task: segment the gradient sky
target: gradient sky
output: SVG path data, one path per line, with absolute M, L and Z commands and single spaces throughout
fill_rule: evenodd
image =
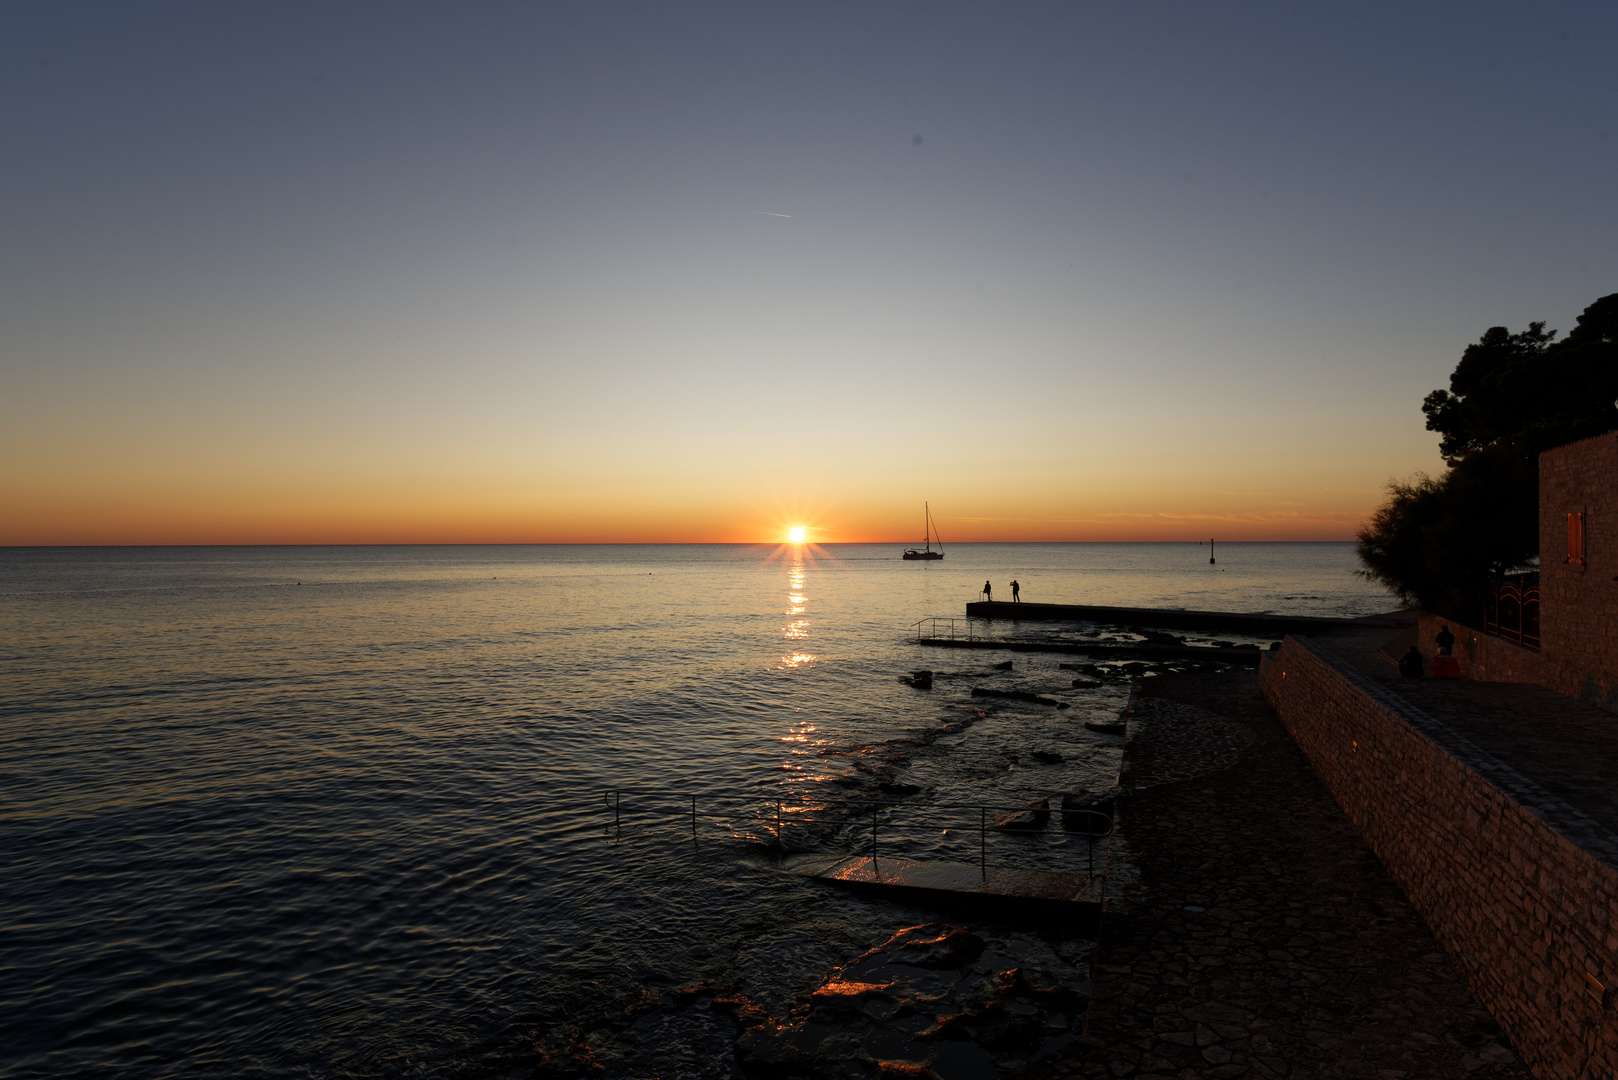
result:
M 75 4 L 52 1 L 0 5 L 0 544 L 775 540 L 797 522 L 816 540 L 920 539 L 921 501 L 929 499 L 945 540 L 1349 539 L 1391 478 L 1442 467 L 1418 406 L 1486 327 L 1544 319 L 1565 332 L 1585 305 L 1618 285 L 1618 5 L 1582 4 L 1015 3 L 1011 4 Z

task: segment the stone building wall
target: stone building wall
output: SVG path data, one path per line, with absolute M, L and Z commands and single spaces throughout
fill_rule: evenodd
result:
M 1322 780 L 1417 909 L 1536 1075 L 1550 1079 L 1618 1076 L 1618 1019 L 1611 989 L 1618 979 L 1618 842 L 1604 829 L 1402 699 L 1310 644 L 1307 638 L 1291 637 L 1262 660 L 1260 679 L 1266 695 Z
M 1539 458 L 1541 638 L 1547 669 L 1541 683 L 1553 690 L 1618 712 L 1618 431 L 1544 451 Z M 1584 513 L 1584 562 L 1569 562 L 1567 514 Z

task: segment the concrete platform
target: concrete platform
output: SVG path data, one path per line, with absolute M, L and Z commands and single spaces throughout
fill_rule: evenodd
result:
M 846 859 L 819 870 L 799 867 L 797 871 L 846 889 L 920 906 L 960 910 L 966 908 L 991 915 L 1015 913 L 1021 915 L 1048 918 L 1082 928 L 1092 928 L 1099 923 L 1104 885 L 1103 868 L 1106 848 L 1097 850 L 1097 869 L 1093 878 L 1069 872 L 1032 870 L 990 866 L 986 876 L 977 864 L 861 856 Z
M 1038 603 L 974 602 L 966 605 L 967 617 L 1032 621 L 1079 621 L 1169 629 L 1238 633 L 1279 640 L 1289 633 L 1317 634 L 1330 629 L 1379 627 L 1385 624 L 1391 629 L 1398 625 L 1381 616 L 1348 619 L 1287 615 Z
M 1218 647 L 1141 644 L 1090 643 L 1071 641 L 1041 641 L 989 639 L 931 638 L 916 638 L 916 643 L 924 646 L 960 649 L 996 649 L 1017 652 L 1055 653 L 1064 655 L 1083 656 L 1105 660 L 1136 660 L 1165 663 L 1180 661 L 1208 661 L 1257 667 L 1261 651 L 1255 647 L 1222 648 Z

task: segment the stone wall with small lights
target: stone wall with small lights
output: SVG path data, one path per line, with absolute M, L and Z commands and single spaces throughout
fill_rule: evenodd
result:
M 1618 856 L 1610 835 L 1567 805 L 1407 702 L 1298 636 L 1263 658 L 1259 677 L 1265 694 L 1330 791 L 1420 913 L 1483 1003 L 1500 1023 L 1537 1077 L 1575 1079 L 1618 1075 L 1618 1017 L 1612 988 L 1618 985 Z

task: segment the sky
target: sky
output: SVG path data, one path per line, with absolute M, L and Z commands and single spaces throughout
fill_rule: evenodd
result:
M 19 3 L 0 4 L 0 545 L 106 544 L 774 541 L 801 524 L 813 541 L 920 540 L 924 500 L 948 540 L 1349 540 L 1394 479 L 1443 469 L 1418 407 L 1486 328 L 1542 320 L 1565 332 L 1588 302 L 1618 290 L 1618 9 L 1608 3 L 860 3 L 766 4 Z

